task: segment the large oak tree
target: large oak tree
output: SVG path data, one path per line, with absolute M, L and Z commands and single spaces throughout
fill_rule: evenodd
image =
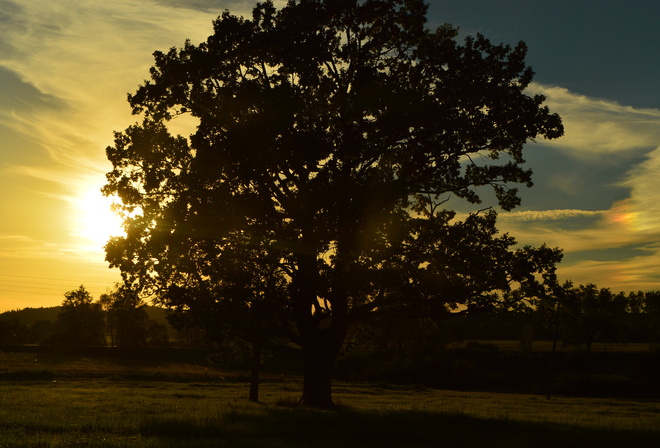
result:
M 520 203 L 515 184 L 531 185 L 531 171 L 524 166 L 523 145 L 533 138 L 558 138 L 563 132 L 560 118 L 543 105 L 545 98 L 524 93 L 534 74 L 525 63 L 526 45 L 494 45 L 480 34 L 457 41 L 457 29 L 447 24 L 434 30 L 426 29 L 426 6 L 421 0 L 298 0 L 277 11 L 270 0 L 257 5 L 250 20 L 226 12 L 213 23 L 213 34 L 203 43 L 156 53 L 150 77 L 129 99 L 134 112 L 144 119 L 117 135 L 107 154 L 114 167 L 104 191 L 121 199 L 127 236 L 113 239 L 107 246 L 107 261 L 121 269 L 127 283 L 154 293 L 163 303 L 185 309 L 209 309 L 226 300 L 233 284 L 227 273 L 249 253 L 274 280 L 269 282 L 258 273 L 245 276 L 257 294 L 244 294 L 246 307 L 277 287 L 278 310 L 291 321 L 291 337 L 301 346 L 306 366 L 302 403 L 312 406 L 332 407 L 330 376 L 333 362 L 351 322 L 376 313 L 440 313 L 462 305 L 466 310 L 509 307 L 507 291 L 533 290 L 541 274 L 551 275 L 561 252 L 546 247 L 514 249 L 515 240 L 496 231 L 494 213 L 474 213 L 462 219 L 443 205 L 448 196 L 479 204 L 481 191 L 493 190 L 500 206 L 507 211 Z M 189 137 L 171 135 L 170 130 L 177 120 L 195 127 Z

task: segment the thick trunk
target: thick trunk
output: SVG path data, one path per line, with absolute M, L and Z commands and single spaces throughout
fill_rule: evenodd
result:
M 335 407 L 332 398 L 331 382 L 333 366 L 336 355 L 336 351 L 321 347 L 315 344 L 309 344 L 311 345 L 303 349 L 305 366 L 304 367 L 304 376 L 303 393 L 300 402 L 302 406 L 324 409 L 334 409 Z
M 334 361 L 342 346 L 346 332 L 348 315 L 347 298 L 344 285 L 333 281 L 331 297 L 319 298 L 319 276 L 316 253 L 300 253 L 298 257 L 298 269 L 292 283 L 294 317 L 299 334 L 299 342 L 303 349 L 304 367 L 304 376 L 303 393 L 299 405 L 330 410 L 335 407 L 332 398 L 331 381 Z M 303 230 L 303 235 L 311 235 L 313 232 Z M 313 245 L 307 243 L 306 248 Z

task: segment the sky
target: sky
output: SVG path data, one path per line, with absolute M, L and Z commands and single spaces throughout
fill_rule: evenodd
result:
M 120 228 L 99 191 L 111 166 L 105 158 L 105 147 L 112 144 L 113 134 L 135 122 L 125 97 L 147 78 L 153 51 L 182 46 L 186 38 L 198 44 L 212 33 L 212 21 L 226 9 L 237 15 L 249 15 L 256 1 L 219 0 L 0 0 L 0 310 L 59 305 L 65 292 L 83 285 L 97 298 L 121 278 L 118 271 L 107 268 L 102 247 L 107 236 Z M 549 108 L 563 117 L 566 134 L 558 140 L 531 142 L 526 148 L 527 165 L 533 169 L 535 186 L 522 192 L 523 204 L 513 212 L 499 214 L 499 227 L 523 244 L 559 246 L 566 253 L 558 272 L 560 279 L 586 284 L 590 282 L 617 291 L 660 290 L 660 82 L 660 30 L 657 26 L 660 4 L 655 0 L 554 0 L 434 0 L 429 3 L 429 28 L 448 22 L 460 28 L 461 37 L 481 33 L 495 43 L 515 44 L 524 40 L 529 48 L 527 61 L 537 73 L 528 93 L 546 95 Z

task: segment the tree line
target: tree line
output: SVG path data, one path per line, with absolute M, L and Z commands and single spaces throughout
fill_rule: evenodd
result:
M 535 302 L 534 315 L 545 339 L 550 339 L 566 345 L 581 346 L 589 350 L 594 342 L 609 343 L 647 342 L 654 345 L 660 343 L 660 291 L 613 292 L 610 288 L 600 288 L 592 283 L 575 286 L 570 280 L 560 285 L 557 285 Z
M 458 343 L 465 347 L 477 349 L 494 349 L 498 347 L 488 341 L 518 341 L 520 351 L 534 350 L 534 342 L 547 341 L 555 342 L 559 347 L 575 350 L 591 350 L 593 344 L 629 344 L 636 343 L 649 344 L 649 350 L 660 348 L 660 291 L 613 292 L 610 288 L 600 288 L 592 283 L 574 286 L 570 281 L 554 288 L 555 296 L 548 294 L 513 312 L 467 313 L 457 312 L 434 318 L 390 316 L 359 323 L 352 328 L 348 335 L 345 347 L 345 352 L 406 352 L 411 356 L 431 356 Z
M 0 344 L 28 344 L 76 346 L 101 346 L 124 347 L 159 346 L 171 345 L 170 330 L 166 324 L 148 316 L 146 303 L 135 294 L 129 291 L 125 287 L 118 285 L 112 290 L 101 295 L 97 302 L 82 284 L 79 288 L 64 293 L 64 299 L 60 307 L 53 310 L 31 310 L 36 316 L 32 323 L 23 323 L 10 312 L 4 314 L 0 320 Z
M 576 285 L 568 281 L 526 306 L 512 313 L 499 312 L 476 314 L 450 313 L 436 318 L 387 316 L 358 323 L 350 329 L 344 349 L 350 351 L 359 350 L 414 349 L 430 353 L 461 341 L 518 340 L 522 349 L 531 349 L 534 341 L 555 341 L 562 346 L 590 350 L 593 343 L 610 344 L 647 343 L 653 348 L 660 344 L 660 291 L 613 292 L 610 288 L 600 288 L 593 283 Z M 22 310 L 34 314 L 29 323 L 15 317 L 20 311 L 7 312 L 0 315 L 0 344 L 76 345 L 81 346 L 158 346 L 171 345 L 215 347 L 224 354 L 226 360 L 246 359 L 248 357 L 230 353 L 237 350 L 249 351 L 249 342 L 258 330 L 247 327 L 251 317 L 232 312 L 233 326 L 223 325 L 215 315 L 208 318 L 216 324 L 199 326 L 190 314 L 162 314 L 169 320 L 167 325 L 161 319 L 149 318 L 147 304 L 135 294 L 118 285 L 114 290 L 102 295 L 95 302 L 84 286 L 66 293 L 61 307 Z M 275 328 L 260 328 L 261 337 L 271 336 L 267 349 L 286 344 L 286 338 L 275 338 Z M 258 322 L 252 318 L 252 326 Z

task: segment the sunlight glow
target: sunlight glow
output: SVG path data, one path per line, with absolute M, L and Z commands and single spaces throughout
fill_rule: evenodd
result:
M 84 238 L 96 248 L 101 249 L 112 236 L 118 236 L 123 235 L 122 222 L 118 215 L 113 212 L 112 208 L 113 198 L 106 197 L 102 195 L 98 188 L 91 188 L 76 199 L 74 204 L 76 211 L 76 221 L 74 225 L 74 235 Z

